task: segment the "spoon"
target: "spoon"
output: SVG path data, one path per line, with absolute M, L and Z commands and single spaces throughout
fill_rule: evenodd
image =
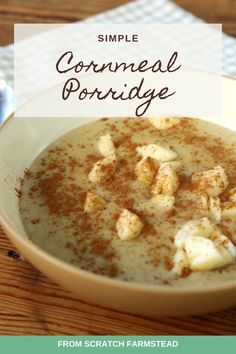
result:
M 9 85 L 7 84 L 5 80 L 0 80 L 0 124 L 2 124 L 7 117 L 13 112 L 13 91 Z

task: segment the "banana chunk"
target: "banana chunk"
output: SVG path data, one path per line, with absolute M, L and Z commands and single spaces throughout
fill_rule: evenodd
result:
M 162 194 L 157 194 L 159 195 L 156 195 L 150 199 L 151 203 L 152 203 L 156 206 L 158 211 L 165 212 L 172 210 L 174 206 L 175 202 L 175 198 L 176 197 Z
M 196 220 L 191 220 L 185 223 L 182 227 L 177 233 L 175 237 L 175 242 L 174 242 L 177 248 L 181 248 L 184 247 L 186 239 L 192 236 L 200 236 L 205 238 L 209 238 L 216 230 L 215 226 L 207 217 L 203 217 L 203 218 Z
M 91 192 L 88 192 L 86 196 L 86 198 L 84 206 L 84 211 L 89 212 L 94 212 L 98 210 L 100 210 L 104 208 L 106 204 L 106 201 L 102 198 L 96 194 Z
M 152 144 L 148 144 L 150 145 L 146 145 L 139 147 L 136 148 L 137 153 L 142 157 L 151 157 L 155 159 L 160 162 L 164 162 L 169 161 L 176 159 L 178 155 L 177 154 L 176 152 L 166 147 L 160 146 L 162 145 Z
M 178 275 L 182 266 L 178 262 L 182 261 L 185 264 L 189 263 L 189 268 L 194 271 L 211 270 L 224 267 L 235 262 L 236 258 L 236 248 L 228 238 L 220 233 L 220 229 L 211 222 L 208 218 L 205 217 L 199 220 L 193 220 L 186 223 L 178 232 L 175 237 L 175 243 L 177 250 L 174 259 L 175 266 L 173 270 Z M 181 249 L 185 254 L 180 252 Z M 184 260 L 181 259 L 181 254 Z M 187 260 L 184 257 L 186 254 Z
M 234 202 L 226 202 L 222 204 L 222 218 L 235 218 L 236 216 L 236 203 Z
M 209 197 L 209 210 L 211 218 L 217 223 L 219 223 L 221 220 L 221 209 L 220 200 L 217 196 L 217 198 Z
M 93 166 L 93 167 L 88 176 L 89 181 L 93 182 L 94 183 L 98 183 L 109 178 L 115 173 L 116 167 L 116 159 L 113 157 L 107 157 L 97 161 Z
M 144 157 L 136 164 L 135 169 L 135 174 L 137 178 L 137 180 L 149 186 L 151 185 L 153 181 L 157 171 L 157 161 L 150 157 Z
M 211 270 L 221 268 L 229 264 L 233 263 L 233 261 L 230 253 L 226 251 L 223 251 L 219 248 L 218 248 L 212 240 L 202 237 L 196 236 L 192 236 L 187 238 L 185 242 L 185 249 L 188 260 L 190 264 L 190 269 L 196 271 L 207 270 Z
M 116 224 L 116 228 L 118 235 L 121 240 L 132 240 L 138 237 L 143 229 L 144 225 L 140 218 L 135 214 L 126 209 L 123 209 Z
M 180 123 L 181 121 L 181 119 L 179 118 L 158 118 L 152 117 L 154 118 L 149 118 L 149 120 L 153 126 L 155 126 L 157 129 L 162 130 L 168 129 Z
M 176 173 L 172 167 L 170 165 L 166 164 L 161 166 L 157 173 L 152 186 L 151 193 L 155 195 L 161 194 L 172 195 L 177 191 L 179 184 L 179 179 Z
M 181 249 L 178 249 L 175 254 L 173 261 L 173 266 L 172 271 L 176 274 L 181 275 L 182 272 L 184 268 L 189 268 L 190 266 L 188 258 L 186 254 L 185 250 Z
M 99 138 L 98 147 L 99 150 L 102 156 L 103 155 L 104 157 L 108 157 L 110 156 L 115 157 L 116 155 L 116 149 L 114 143 L 110 134 L 109 133 L 105 135 L 104 135 Z
M 229 195 L 229 199 L 231 202 L 235 202 L 236 204 L 236 187 L 234 187 L 234 188 L 230 190 Z
M 206 193 L 210 196 L 213 197 L 217 197 L 227 188 L 229 183 L 228 178 L 224 170 L 221 166 L 217 166 L 213 168 L 213 169 L 198 173 L 193 174 L 192 177 L 192 182 L 196 184 L 198 189 Z

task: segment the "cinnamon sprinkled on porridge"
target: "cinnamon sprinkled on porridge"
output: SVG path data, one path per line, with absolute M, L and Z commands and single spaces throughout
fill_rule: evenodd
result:
M 127 281 L 176 286 L 200 286 L 233 279 L 236 273 L 236 264 L 232 262 L 220 269 L 195 270 L 193 265 L 183 266 L 179 272 L 175 272 L 176 235 L 187 221 L 208 218 L 225 237 L 220 241 L 219 245 L 226 248 L 228 240 L 236 247 L 236 215 L 232 214 L 235 203 L 232 190 L 236 185 L 236 134 L 228 130 L 202 120 L 183 118 L 171 127 L 171 120 L 167 120 L 168 129 L 158 129 L 145 118 L 129 118 L 111 119 L 103 118 L 69 132 L 43 151 L 25 172 L 21 191 L 16 190 L 20 200 L 20 211 L 24 226 L 31 240 L 40 247 L 63 260 L 81 268 L 99 274 Z M 98 146 L 101 136 L 104 142 L 99 151 Z

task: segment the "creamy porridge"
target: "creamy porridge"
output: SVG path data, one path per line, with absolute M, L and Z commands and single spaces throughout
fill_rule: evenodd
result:
M 235 253 L 236 237 L 236 139 L 236 133 L 202 120 L 182 118 L 162 120 L 142 118 L 118 118 L 116 119 L 101 119 L 78 128 L 66 134 L 43 151 L 26 171 L 22 186 L 20 201 L 20 212 L 24 226 L 31 240 L 41 248 L 65 261 L 92 272 L 127 281 L 166 285 L 195 287 L 233 279 L 236 275 Z

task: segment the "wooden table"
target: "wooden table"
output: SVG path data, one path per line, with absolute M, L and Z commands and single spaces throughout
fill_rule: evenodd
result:
M 15 249 L 0 228 L 0 262 L 1 266 L 0 281 L 0 334 L 33 334 L 84 335 L 88 334 L 111 335 L 181 335 L 206 334 L 210 335 L 217 334 L 236 334 L 236 309 L 202 316 L 195 316 L 186 318 L 161 318 L 155 321 L 96 307 L 80 302 L 71 294 L 50 281 L 27 262 L 23 260 L 9 257 Z M 42 1 L 38 0 L 0 0 L 0 45 L 5 45 L 13 41 L 13 23 L 32 22 L 71 22 L 112 8 L 126 2 L 126 0 L 89 0 L 85 1 L 71 0 L 67 1 L 59 0 Z M 236 1 L 230 0 L 198 0 L 194 1 L 178 0 L 176 2 L 209 22 L 223 22 L 225 32 L 236 36 Z
M 206 334 L 210 335 L 221 334 L 227 335 L 236 334 L 236 309 L 202 316 L 197 316 L 178 318 L 174 318 L 164 317 L 157 320 L 151 320 L 110 310 L 98 308 L 78 301 L 73 295 L 50 281 L 26 261 L 9 257 L 9 250 L 17 251 L 8 240 L 0 229 L 0 262 L 1 266 L 0 279 L 0 334 L 11 335 L 29 335 L 36 334 L 45 335 L 49 334 L 54 335 L 142 335 L 181 335 Z

